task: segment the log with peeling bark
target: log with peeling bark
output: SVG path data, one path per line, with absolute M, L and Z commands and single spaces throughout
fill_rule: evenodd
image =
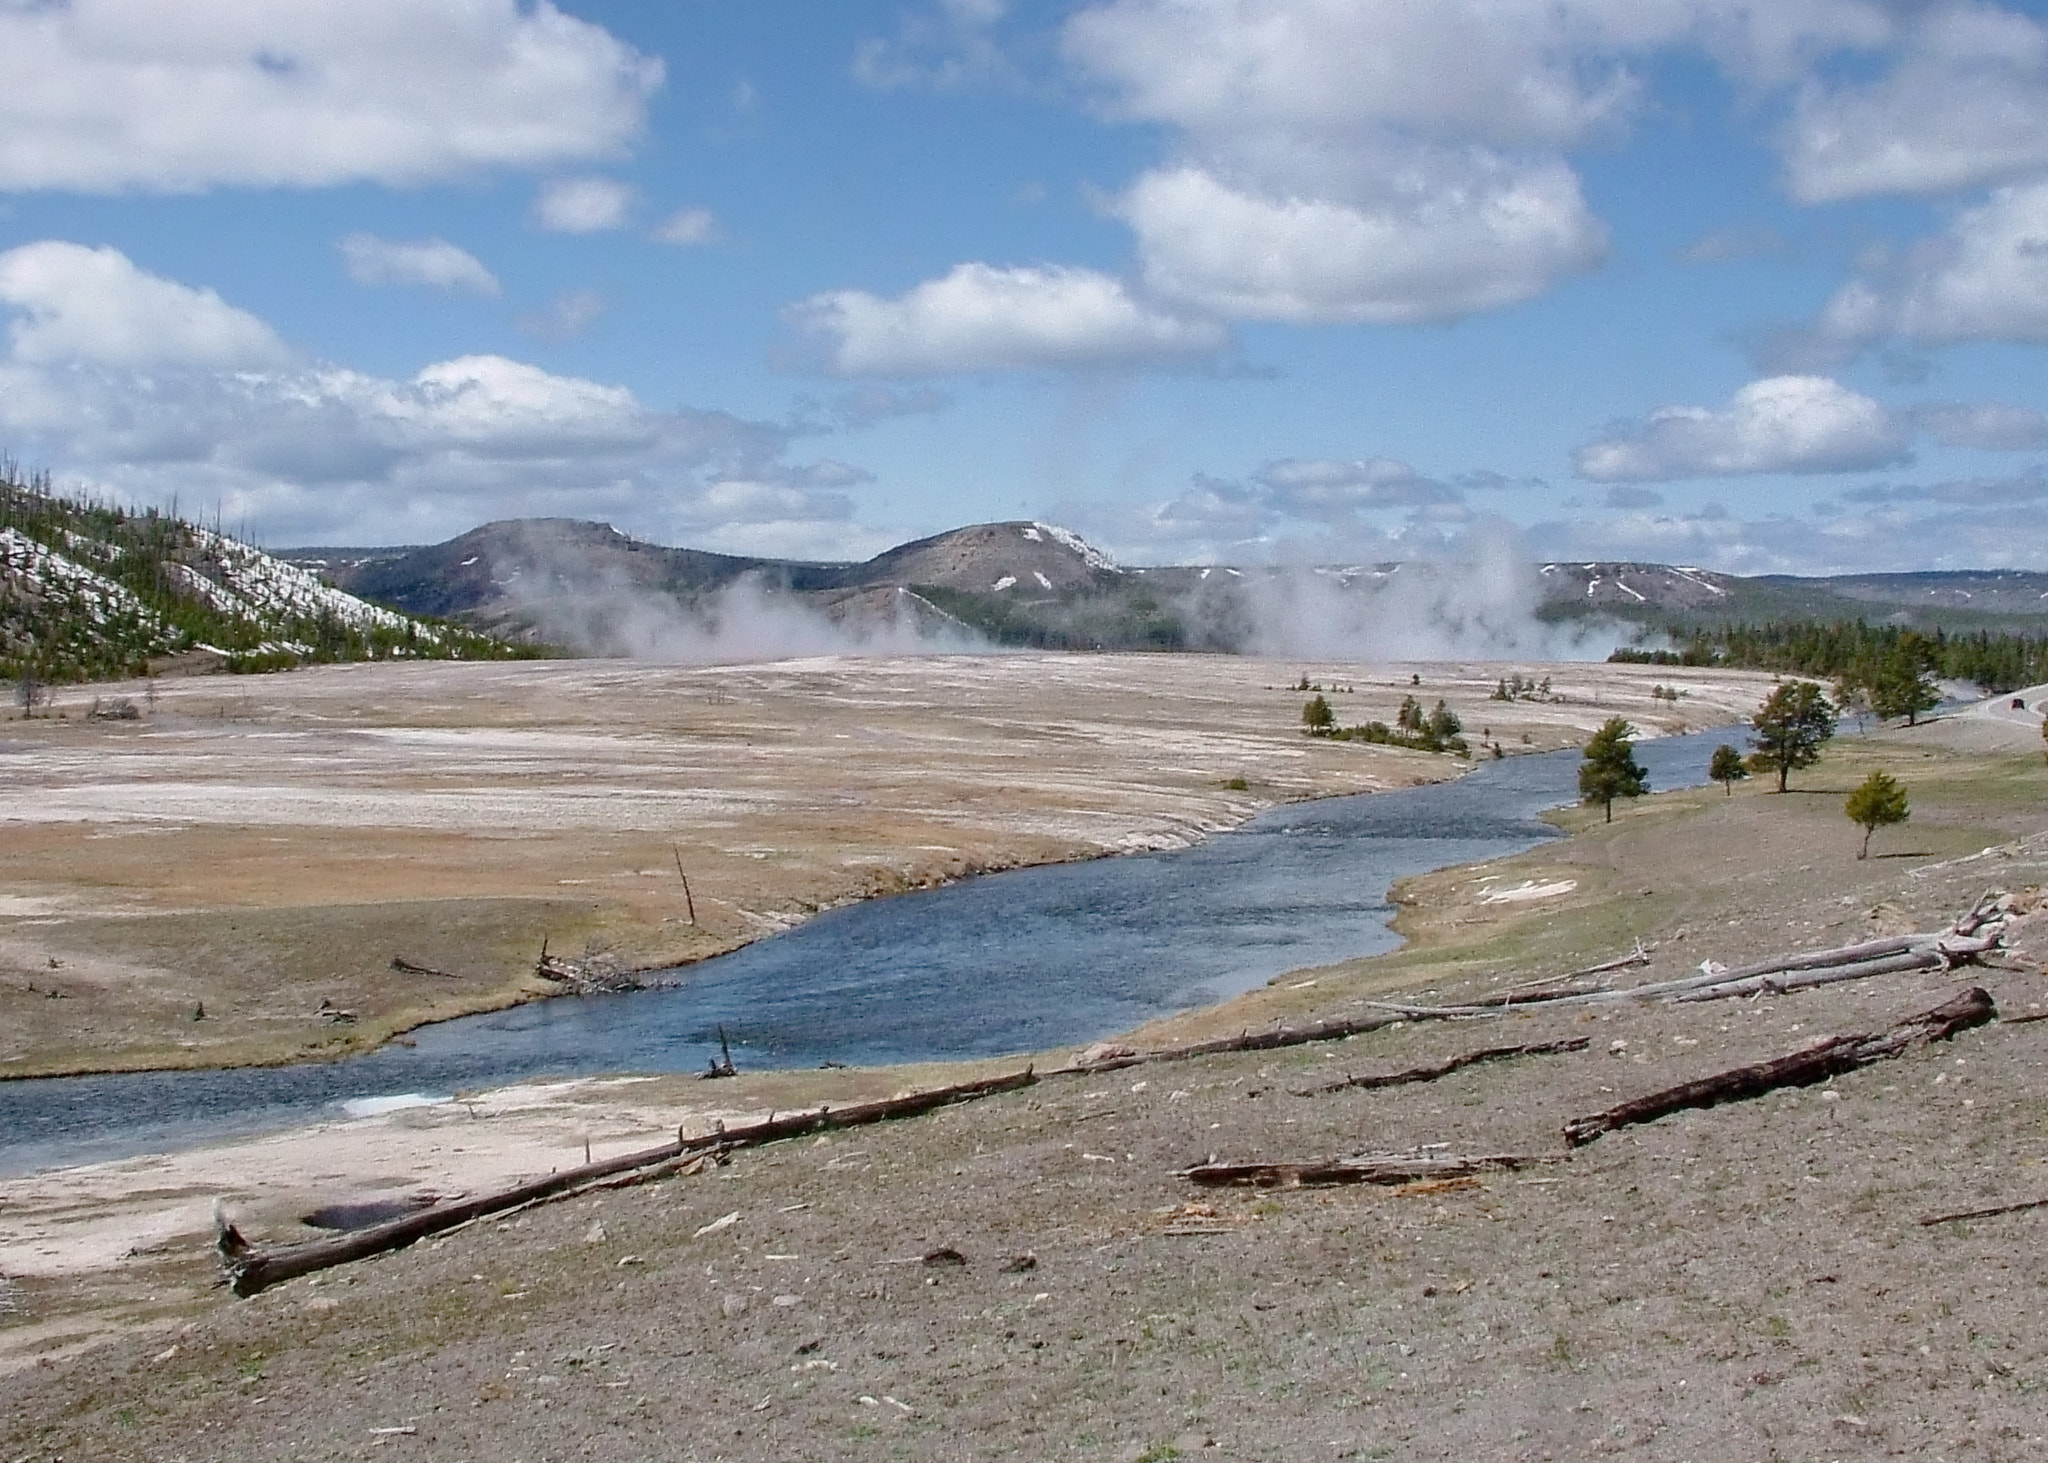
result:
M 1207 1163 L 1176 1172 L 1175 1176 L 1208 1187 L 1292 1187 L 1338 1185 L 1397 1185 L 1515 1169 L 1565 1161 L 1567 1154 L 1489 1154 L 1460 1156 L 1364 1155 L 1348 1159 L 1295 1162 Z
M 1755 1097 L 1783 1087 L 1810 1085 L 1995 1019 L 1997 1012 L 1991 997 L 1982 988 L 1972 988 L 1929 1010 L 1909 1017 L 1883 1032 L 1829 1037 L 1781 1057 L 1728 1070 L 1630 1100 L 1597 1113 L 1569 1120 L 1563 1127 L 1566 1144 L 1577 1148 L 1619 1128 L 1652 1121 L 1672 1113 Z
M 453 1202 L 343 1235 L 294 1245 L 253 1247 L 224 1216 L 216 1219 L 217 1251 L 235 1294 L 246 1297 L 286 1280 L 400 1248 L 482 1217 L 579 1191 L 599 1181 L 700 1155 L 820 1132 L 916 1116 L 945 1106 L 1018 1090 L 1038 1080 L 1030 1068 L 1021 1072 L 849 1106 L 770 1116 L 767 1120 L 684 1138 L 670 1144 L 568 1169 L 507 1189 Z
M 1306 1097 L 1329 1094 L 1350 1089 L 1374 1089 L 1434 1080 L 1473 1065 L 1522 1057 L 1583 1051 L 1590 1045 L 1590 1038 L 1581 1037 L 1548 1042 L 1486 1048 L 1460 1054 L 1440 1062 L 1380 1075 L 1348 1076 L 1343 1079 L 1293 1091 L 1293 1095 Z
M 1046 1076 L 1094 1075 L 1157 1062 L 1181 1061 L 1208 1055 L 1276 1049 L 1342 1039 L 1383 1029 L 1400 1022 L 1400 1016 L 1374 1015 L 1368 1017 L 1326 1021 L 1300 1027 L 1282 1025 L 1254 1031 L 1247 1030 L 1234 1037 L 1219 1038 L 1146 1052 L 1131 1052 L 1094 1062 L 1077 1062 L 1047 1071 Z

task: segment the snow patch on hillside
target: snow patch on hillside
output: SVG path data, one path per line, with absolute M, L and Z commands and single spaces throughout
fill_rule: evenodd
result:
M 1041 522 L 1034 522 L 1031 527 L 1075 553 L 1091 569 L 1120 573 L 1121 569 L 1107 553 L 1092 544 L 1073 531 L 1062 527 Z
M 160 618 L 125 587 L 11 527 L 0 530 L 0 593 L 10 600 L 25 600 L 46 603 L 62 601 L 82 612 L 97 629 L 118 625 L 143 628 L 158 638 L 169 639 L 169 631 Z

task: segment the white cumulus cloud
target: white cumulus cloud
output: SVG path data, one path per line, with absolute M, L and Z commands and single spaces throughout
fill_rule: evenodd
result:
M 1643 482 L 1726 475 L 1774 473 L 1824 473 L 1881 467 L 1908 460 L 1909 425 L 1877 402 L 1822 376 L 1779 376 L 1754 381 L 1741 388 L 1723 410 L 1678 406 L 1661 408 L 1620 434 L 1585 445 L 1574 454 L 1575 467 L 1583 477 L 1599 482 Z
M 0 304 L 13 313 L 8 328 L 15 360 L 35 364 L 77 363 L 121 367 L 173 364 L 237 367 L 276 365 L 290 355 L 285 345 L 263 321 L 226 303 L 214 290 L 189 287 L 143 271 L 118 250 L 47 239 L 0 254 Z
M 1838 84 L 1812 78 L 1803 86 L 1785 137 L 1787 185 L 1796 199 L 1811 203 L 1887 194 L 1941 193 L 2002 182 L 2048 167 L 2048 28 L 2040 20 L 1986 3 L 1946 3 L 1923 8 L 1902 36 L 1897 64 L 1874 79 Z
M 1216 325 L 1184 319 L 1137 301 L 1119 279 L 1093 270 L 1058 266 L 1003 268 L 981 263 L 966 263 L 891 300 L 853 289 L 818 294 L 789 308 L 788 320 L 821 350 L 826 368 L 841 375 L 912 375 L 1025 368 L 1070 367 L 1182 357 L 1215 351 L 1225 343 L 1224 331 Z
M 351 279 L 366 285 L 408 284 L 494 296 L 502 292 L 498 281 L 480 261 L 459 247 L 437 238 L 408 242 L 388 241 L 366 233 L 356 233 L 343 238 L 338 245 Z
M 1227 318 L 1296 322 L 1336 321 L 1393 324 L 1454 318 L 1519 302 L 1541 294 L 1560 278 L 1593 267 L 1605 251 L 1606 230 L 1587 210 L 1574 173 L 1558 162 L 1517 169 L 1490 159 L 1450 163 L 1459 181 L 1417 175 L 1414 188 L 1362 205 L 1311 197 L 1258 195 L 1235 189 L 1193 166 L 1147 173 L 1128 192 L 1121 210 L 1136 232 L 1144 281 L 1155 294 Z
M 1892 336 L 1934 346 L 1972 339 L 2048 343 L 2048 182 L 1996 189 L 1984 204 L 1962 212 L 1942 235 L 1919 242 L 1884 269 L 1851 281 L 1830 298 L 1811 334 L 1811 348 L 1821 355 L 1847 356 Z
M 750 544 L 860 543 L 851 494 L 867 475 L 842 463 L 789 461 L 790 429 L 699 409 L 652 409 L 625 387 L 555 373 L 507 357 L 479 353 L 433 363 L 403 379 L 298 360 L 263 322 L 207 292 L 145 273 L 117 251 L 49 241 L 0 254 L 0 308 L 14 311 L 11 354 L 0 362 L 0 437 L 27 459 L 131 501 L 206 503 L 271 542 L 429 542 L 493 518 L 548 515 L 603 518 L 652 537 L 746 549 Z
M 634 196 L 633 188 L 622 182 L 601 175 L 550 179 L 542 188 L 535 204 L 535 219 L 542 227 L 553 231 L 579 234 L 605 231 L 622 227 L 627 222 Z
M 662 82 L 662 64 L 543 0 L 271 0 L 170 4 L 157 0 L 0 3 L 0 189 L 177 192 L 220 186 L 326 186 L 362 181 L 409 185 L 494 167 L 536 167 L 616 155 L 642 130 L 647 96 Z

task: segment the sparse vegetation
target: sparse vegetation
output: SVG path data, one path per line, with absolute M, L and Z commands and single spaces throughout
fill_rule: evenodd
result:
M 1873 770 L 1845 800 L 1845 813 L 1851 821 L 1864 829 L 1864 839 L 1858 855 L 1859 860 L 1867 858 L 1871 838 L 1876 828 L 1904 823 L 1910 816 L 1908 796 L 1903 785 L 1882 770 Z
M 1441 698 L 1427 714 L 1413 695 L 1404 697 L 1393 727 L 1376 720 L 1348 728 L 1339 728 L 1328 702 L 1319 694 L 1303 707 L 1303 721 L 1307 734 L 1337 740 L 1406 747 L 1427 752 L 1469 755 L 1469 745 L 1462 735 L 1463 721 Z
M 1790 772 L 1808 767 L 1818 760 L 1822 746 L 1833 737 L 1836 729 L 1836 711 L 1818 684 L 1808 681 L 1787 681 L 1776 688 L 1752 718 L 1754 752 L 1748 761 L 1751 771 L 1776 774 L 1780 794 L 1786 791 Z
M 1609 718 L 1585 745 L 1579 775 L 1579 788 L 1582 801 L 1589 805 L 1598 804 L 1603 807 L 1606 822 L 1612 822 L 1612 806 L 1615 798 L 1638 798 L 1648 790 L 1647 773 L 1633 756 L 1633 728 L 1624 718 Z
M 1720 744 L 1713 752 L 1709 767 L 1709 778 L 1722 784 L 1724 788 L 1724 795 L 1732 795 L 1732 782 L 1747 779 L 1749 772 L 1742 755 L 1736 747 L 1728 744 Z
M 1545 701 L 1551 700 L 1551 680 L 1547 675 L 1539 682 L 1533 678 L 1525 680 L 1518 671 L 1499 680 L 1489 699 L 1503 702 L 1520 700 Z

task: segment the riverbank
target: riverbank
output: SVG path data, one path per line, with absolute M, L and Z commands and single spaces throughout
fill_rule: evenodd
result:
M 1506 1024 L 1394 1028 L 1346 1043 L 1076 1079 L 895 1127 L 750 1153 L 704 1176 L 540 1210 L 239 1304 L 212 1298 L 196 1239 L 130 1226 L 145 1250 L 113 1267 L 15 1278 L 3 1336 L 16 1375 L 0 1384 L 9 1446 L 110 1457 L 357 1457 L 383 1427 L 411 1427 L 435 1455 L 565 1456 L 594 1439 L 600 1457 L 854 1455 L 879 1444 L 911 1457 L 1193 1455 L 1212 1437 L 1226 1457 L 1399 1456 L 1761 1456 L 1878 1443 L 1900 1452 L 1992 1457 L 2020 1444 L 2048 1355 L 2032 1324 L 2039 1277 L 1998 1267 L 2032 1219 L 1922 1232 L 1920 1214 L 2030 1197 L 2048 1172 L 2036 1117 L 2048 1102 L 2041 1026 L 1997 1027 L 1829 1086 L 1686 1116 L 1605 1140 L 1559 1168 L 1413 1191 L 1191 1192 L 1171 1171 L 1203 1158 L 1303 1157 L 1444 1143 L 1453 1151 L 1550 1151 L 1561 1119 L 1646 1088 L 1802 1044 L 1824 1030 L 1871 1030 L 1975 981 L 2015 1015 L 2048 1003 L 2037 933 L 2017 969 L 1894 978 L 1755 1002 L 1517 1016 Z M 2048 773 L 2038 755 L 1953 751 L 1939 724 L 1841 745 L 1782 798 L 1754 786 L 1652 797 L 1516 859 L 1429 876 L 1403 891 L 1410 946 L 1392 956 L 1303 973 L 1239 1003 L 1141 1032 L 1133 1044 L 1353 1011 L 1389 992 L 1456 1000 L 1648 946 L 1643 979 L 1945 919 L 1989 885 L 2037 885 L 2048 862 Z M 281 1238 L 310 1203 L 482 1181 L 490 1157 L 527 1173 L 644 1143 L 653 1130 L 920 1085 L 918 1073 L 786 1073 L 517 1095 L 500 1110 L 405 1112 L 177 1173 L 153 1160 L 46 1197 L 118 1240 L 120 1192 L 188 1185 L 194 1208 L 228 1184 L 253 1231 Z M 1593 1035 L 1588 1053 L 1487 1066 L 1407 1089 L 1296 1098 L 1317 1077 L 1399 1068 L 1479 1045 Z M 1860 863 L 1840 796 L 1876 765 L 1908 782 L 1915 816 Z M 389 1144 L 373 1171 L 344 1172 L 350 1143 Z M 898 1264 L 943 1247 L 966 1257 L 959 1269 Z M 34 1218 L 48 1242 L 63 1226 L 54 1206 Z
M 1467 722 L 1517 751 L 1575 745 L 1609 714 L 1664 732 L 1721 724 L 1747 714 L 1769 679 L 1752 674 L 1579 664 L 1517 668 L 1552 681 L 1551 700 L 1490 701 L 1500 665 L 1330 666 L 1217 657 L 1026 655 L 805 661 L 694 669 L 605 662 L 367 665 L 60 692 L 53 717 L 0 724 L 0 1076 L 268 1064 L 348 1056 L 422 1024 L 557 994 L 533 969 L 541 949 L 606 970 L 688 962 L 723 952 L 840 904 L 991 870 L 1189 844 L 1279 803 L 1440 780 L 1467 766 L 1450 758 L 1301 736 L 1302 675 L 1326 688 L 1342 722 L 1391 718 L 1403 695 L 1445 699 Z M 92 720 L 88 710 L 125 697 L 142 711 L 137 721 Z M 1676 703 L 1650 694 L 1667 681 L 1684 693 Z

